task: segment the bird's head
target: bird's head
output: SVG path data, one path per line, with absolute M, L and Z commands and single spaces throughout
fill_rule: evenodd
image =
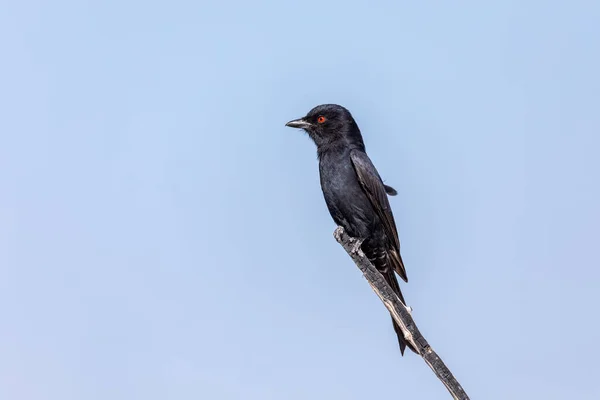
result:
M 323 104 L 315 107 L 304 117 L 290 121 L 285 126 L 304 129 L 314 141 L 318 147 L 325 146 L 334 142 L 341 140 L 345 142 L 355 142 L 359 145 L 364 147 L 360 131 L 354 119 L 349 111 L 345 108 L 339 105 L 333 104 Z

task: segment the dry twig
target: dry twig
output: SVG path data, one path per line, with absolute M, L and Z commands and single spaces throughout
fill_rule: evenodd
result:
M 456 400 L 469 400 L 469 398 L 459 383 L 441 359 L 421 334 L 411 316 L 411 309 L 402 303 L 398 297 L 392 290 L 383 277 L 368 259 L 360 248 L 358 240 L 347 235 L 342 227 L 338 227 L 334 233 L 334 237 L 344 248 L 361 271 L 375 292 L 382 301 L 402 330 L 405 338 L 414 347 Z

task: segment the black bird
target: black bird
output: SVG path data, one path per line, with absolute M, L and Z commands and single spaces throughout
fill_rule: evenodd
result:
M 361 132 L 350 112 L 344 107 L 333 104 L 324 104 L 313 108 L 305 117 L 288 122 L 286 126 L 303 129 L 317 145 L 321 186 L 328 209 L 336 224 L 342 226 L 350 236 L 363 240 L 361 247 L 365 254 L 384 277 L 405 305 L 395 272 L 407 283 L 407 276 L 400 252 L 400 244 L 394 219 L 387 196 L 397 194 L 396 190 L 384 184 L 376 169 L 367 155 Z M 394 321 L 394 327 L 402 354 L 408 344 L 399 327 Z

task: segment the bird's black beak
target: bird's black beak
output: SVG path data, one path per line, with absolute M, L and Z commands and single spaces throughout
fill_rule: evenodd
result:
M 311 127 L 312 126 L 310 123 L 306 121 L 302 118 L 294 120 L 287 122 L 286 126 L 294 128 L 307 129 Z

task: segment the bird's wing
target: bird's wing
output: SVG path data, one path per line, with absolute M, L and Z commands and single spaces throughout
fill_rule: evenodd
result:
M 383 224 L 386 235 L 392 246 L 390 254 L 396 271 L 402 278 L 403 280 L 407 281 L 406 272 L 400 254 L 400 245 L 397 231 L 394 219 L 388 199 L 385 186 L 376 169 L 367 155 L 362 151 L 355 149 L 350 152 L 352 162 L 363 190 L 369 199 L 373 207 Z

